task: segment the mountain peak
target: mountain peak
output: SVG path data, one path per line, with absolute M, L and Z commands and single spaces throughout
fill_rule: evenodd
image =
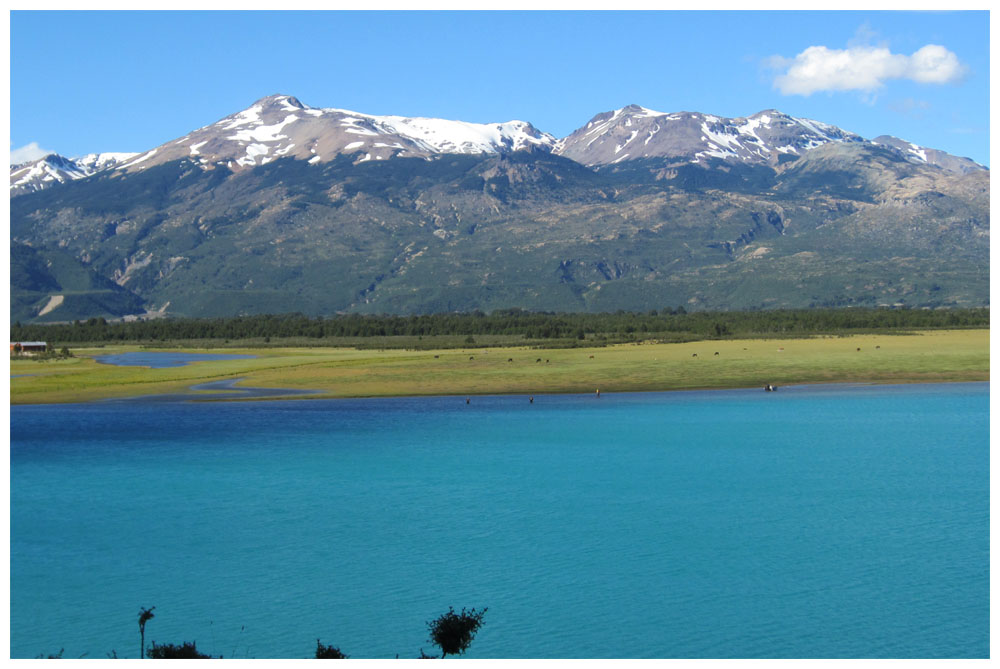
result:
M 791 117 L 777 110 L 764 110 L 749 117 L 728 118 L 697 112 L 662 113 L 633 104 L 612 112 L 604 112 L 560 142 L 556 149 L 556 153 L 590 166 L 605 165 L 642 158 L 662 158 L 692 163 L 697 163 L 712 159 L 753 164 L 777 164 L 780 154 L 800 155 L 804 151 L 829 142 L 864 141 L 861 137 L 824 123 Z
M 293 96 L 282 94 L 273 94 L 255 101 L 250 107 L 260 106 L 265 108 L 274 107 L 288 111 L 301 110 L 306 109 L 306 106 L 301 103 L 298 99 Z
M 73 161 L 70 159 L 57 153 L 51 153 L 46 155 L 39 160 L 54 166 L 62 167 L 70 165 Z
M 620 112 L 627 113 L 640 113 L 648 110 L 641 106 L 636 104 L 629 104 L 619 110 Z

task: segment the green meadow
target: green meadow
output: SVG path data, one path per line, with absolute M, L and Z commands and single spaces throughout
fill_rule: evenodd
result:
M 845 382 L 884 383 L 983 381 L 989 380 L 989 330 L 928 331 L 901 335 L 876 334 L 780 339 L 735 339 L 672 343 L 643 342 L 595 348 L 552 349 L 519 347 L 449 349 L 436 351 L 360 350 L 349 348 L 262 348 L 226 349 L 231 353 L 254 354 L 256 359 L 205 361 L 165 370 L 97 364 L 91 356 L 157 348 L 115 347 L 71 349 L 74 358 L 55 360 L 11 359 L 11 404 L 56 403 L 186 392 L 190 386 L 215 380 L 241 378 L 239 386 L 319 390 L 312 398 L 442 395 L 523 394 L 646 391 L 752 387 Z

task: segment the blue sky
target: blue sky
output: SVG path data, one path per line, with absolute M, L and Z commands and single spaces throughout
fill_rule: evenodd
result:
M 30 147 L 74 157 L 97 151 L 144 151 L 249 106 L 256 99 L 274 93 L 290 94 L 314 107 L 339 107 L 372 114 L 439 117 L 476 122 L 525 120 L 558 137 L 566 136 L 598 113 L 633 103 L 661 111 L 699 111 L 729 117 L 744 116 L 769 108 L 830 123 L 870 138 L 886 133 L 989 165 L 989 14 L 985 12 L 729 12 L 117 12 L 11 11 L 11 159 L 32 153 Z

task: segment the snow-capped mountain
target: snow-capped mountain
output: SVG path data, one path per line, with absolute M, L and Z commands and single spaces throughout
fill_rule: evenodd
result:
M 590 166 L 606 165 L 641 158 L 675 158 L 681 161 L 698 163 L 713 158 L 753 163 L 777 164 L 782 154 L 798 155 L 812 148 L 831 142 L 865 142 L 862 137 L 821 122 L 792 117 L 774 110 L 766 110 L 748 117 L 726 118 L 695 112 L 663 113 L 632 104 L 623 108 L 597 115 L 586 125 L 559 142 L 553 152 Z
M 666 114 L 632 106 L 600 115 L 559 143 L 525 123 L 476 124 L 309 108 L 286 96 L 275 96 L 123 162 L 95 156 L 75 162 L 55 157 L 34 166 L 40 179 L 75 181 L 10 199 L 11 320 L 59 321 L 157 312 L 200 317 L 261 313 L 423 313 L 520 308 L 551 311 L 645 310 L 678 303 L 699 309 L 792 308 L 865 305 L 948 306 L 989 304 L 989 171 L 954 172 L 933 163 L 933 154 L 918 147 L 878 144 L 829 125 L 768 111 L 735 120 L 695 113 Z
M 530 149 L 548 151 L 594 168 L 644 158 L 664 159 L 677 164 L 707 164 L 711 160 L 775 166 L 798 157 L 813 148 L 832 143 L 853 143 L 891 147 L 911 160 L 930 164 L 950 172 L 961 173 L 987 169 L 973 161 L 883 135 L 872 141 L 820 121 L 793 117 L 775 110 L 765 110 L 748 117 L 726 118 L 695 112 L 660 112 L 634 105 L 599 114 L 561 141 L 523 121 L 483 124 L 441 119 L 367 114 L 342 109 L 309 107 L 290 95 L 270 95 L 239 112 L 143 153 L 102 153 L 71 159 L 55 155 L 11 168 L 11 197 L 111 169 L 139 170 L 183 158 L 210 170 L 220 165 L 239 172 L 286 156 L 317 165 L 348 154 L 355 163 L 399 157 L 429 158 L 442 154 L 495 154 Z
M 12 196 L 39 190 L 52 185 L 83 178 L 102 170 L 111 168 L 135 157 L 136 153 L 97 153 L 84 156 L 80 158 L 69 158 L 56 154 L 50 154 L 42 158 L 22 164 L 11 166 L 10 183 L 10 195 Z
M 912 160 L 937 166 L 951 172 L 966 173 L 984 170 L 983 166 L 966 157 L 955 156 L 939 150 L 923 147 L 889 135 L 883 135 L 870 140 L 876 144 L 893 147 Z
M 293 157 L 313 163 L 327 162 L 342 154 L 356 155 L 359 162 L 397 157 L 427 157 L 437 154 L 499 153 L 533 147 L 549 150 L 555 143 L 555 138 L 522 121 L 490 124 L 480 124 L 439 119 L 371 115 L 340 109 L 312 108 L 287 95 L 273 95 L 257 101 L 246 109 L 138 156 L 120 166 L 126 169 L 142 168 L 186 157 L 207 168 L 220 164 L 235 170 L 262 165 L 281 157 Z

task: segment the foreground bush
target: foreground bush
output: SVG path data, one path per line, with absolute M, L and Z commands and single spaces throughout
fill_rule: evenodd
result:
M 455 655 L 461 655 L 467 650 L 477 632 L 483 623 L 483 617 L 488 608 L 477 612 L 474 608 L 467 611 L 464 607 L 461 612 L 456 614 L 451 606 L 449 611 L 438 618 L 427 623 L 430 631 L 430 641 L 439 646 L 442 651 L 442 659 L 450 654 Z
M 340 649 L 331 645 L 324 646 L 318 638 L 317 641 L 317 647 L 315 655 L 315 659 L 348 659 L 349 656 L 341 652 Z
M 210 659 L 212 656 L 200 653 L 196 647 L 196 642 L 184 642 L 179 646 L 172 644 L 166 644 L 158 645 L 154 640 L 151 644 L 151 648 L 147 653 L 147 658 L 158 659 Z

